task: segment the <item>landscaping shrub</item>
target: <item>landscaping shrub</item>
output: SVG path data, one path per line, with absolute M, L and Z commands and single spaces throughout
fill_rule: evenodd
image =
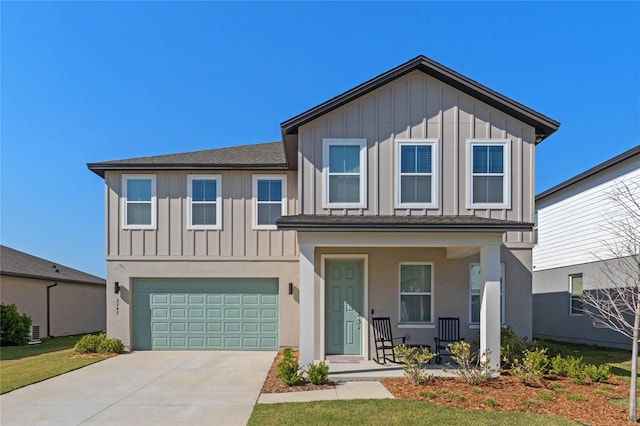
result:
M 303 373 L 299 366 L 299 362 L 295 359 L 292 348 L 287 348 L 283 350 L 283 358 L 280 362 L 277 367 L 278 372 L 277 377 L 285 386 L 292 386 L 298 384 L 302 379 L 302 375 Z
M 433 377 L 424 366 L 436 355 L 421 348 L 412 347 L 410 348 L 404 345 L 394 346 L 394 352 L 396 357 L 402 359 L 402 368 L 405 374 L 414 385 L 418 385 L 427 382 Z
M 548 372 L 550 362 L 546 354 L 546 349 L 538 349 L 533 351 L 525 350 L 523 359 L 515 359 L 512 370 L 512 374 L 516 376 L 521 382 L 527 386 L 539 386 L 542 381 L 543 375 Z
M 489 352 L 487 350 L 480 358 L 477 353 L 472 353 L 470 344 L 464 341 L 460 341 L 447 345 L 447 350 L 451 352 L 451 358 L 458 364 L 458 368 L 454 371 L 470 385 L 477 385 L 490 379 L 494 371 L 490 366 L 490 359 L 488 356 Z
M 565 357 L 557 355 L 551 361 L 552 366 L 549 373 L 564 377 L 569 377 L 575 380 L 577 384 L 582 384 L 588 380 L 592 382 L 602 382 L 607 380 L 611 375 L 610 366 L 607 364 L 599 365 L 585 364 L 582 357 L 578 358 L 575 358 L 571 356 Z
M 32 323 L 32 319 L 28 315 L 19 313 L 15 304 L 5 305 L 3 302 L 0 306 L 0 346 L 15 346 L 28 344 L 30 335 L 30 331 Z
M 584 371 L 586 375 L 592 382 L 599 383 L 603 382 L 607 380 L 611 377 L 611 369 L 609 364 L 603 364 L 598 366 L 589 364 L 585 366 L 585 370 Z
M 324 383 L 328 380 L 329 368 L 328 364 L 322 361 L 318 364 L 313 363 L 308 366 L 307 373 L 307 377 L 308 381 L 315 385 L 319 385 Z
M 525 351 L 529 349 L 530 342 L 526 336 L 519 338 L 510 326 L 508 326 L 501 329 L 501 343 L 502 367 L 513 367 L 515 360 L 521 359 Z
M 81 337 L 74 347 L 75 352 L 81 354 L 100 353 L 98 354 L 121 353 L 124 351 L 124 346 L 120 339 L 112 338 L 107 339 L 104 332 L 97 335 L 93 334 L 88 334 Z

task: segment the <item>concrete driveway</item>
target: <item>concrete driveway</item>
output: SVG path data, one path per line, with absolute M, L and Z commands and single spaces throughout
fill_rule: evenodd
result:
M 0 422 L 3 426 L 24 425 L 165 425 L 245 425 L 259 396 L 262 384 L 277 352 L 166 351 L 161 352 L 143 351 L 118 356 L 86 367 L 0 396 Z

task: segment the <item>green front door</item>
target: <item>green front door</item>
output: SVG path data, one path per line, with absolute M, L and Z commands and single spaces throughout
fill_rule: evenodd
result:
M 329 355 L 335 354 L 360 355 L 361 351 L 363 288 L 363 262 L 359 260 L 327 260 L 325 270 L 325 352 Z

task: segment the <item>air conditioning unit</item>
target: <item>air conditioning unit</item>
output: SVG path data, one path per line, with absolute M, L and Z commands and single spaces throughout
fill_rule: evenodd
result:
M 36 344 L 41 343 L 40 338 L 40 326 L 38 325 L 32 325 L 31 328 L 29 340 L 29 344 Z

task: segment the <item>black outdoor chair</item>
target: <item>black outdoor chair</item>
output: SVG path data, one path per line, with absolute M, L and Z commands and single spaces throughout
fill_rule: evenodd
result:
M 397 337 L 393 338 L 392 334 L 390 317 L 374 317 L 372 320 L 372 324 L 374 331 L 374 336 L 376 351 L 376 362 L 380 364 L 384 364 L 388 361 L 395 363 L 400 363 L 396 359 L 395 354 L 393 349 L 395 345 L 392 341 L 397 340 L 404 344 L 407 336 Z
M 434 338 L 435 342 L 436 364 L 440 364 L 442 361 L 442 351 L 450 352 L 446 348 L 448 344 L 464 340 L 464 338 L 460 339 L 459 334 L 459 317 L 438 317 L 438 336 Z

